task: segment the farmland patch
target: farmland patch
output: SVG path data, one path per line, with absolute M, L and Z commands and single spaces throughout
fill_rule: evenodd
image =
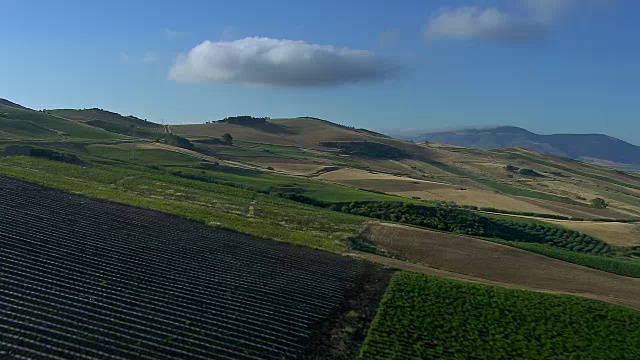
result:
M 376 246 L 408 261 L 447 271 L 505 284 L 512 284 L 532 289 L 563 292 L 594 298 L 626 306 L 640 310 L 640 279 L 621 276 L 583 267 L 511 247 L 469 237 L 388 224 L 372 223 L 363 231 L 363 236 Z
M 349 295 L 356 286 L 368 287 L 365 279 L 381 277 L 366 275 L 379 270 L 355 260 L 298 246 L 292 246 L 219 229 L 158 212 L 91 199 L 0 176 L 0 353 L 30 358 L 79 358 L 195 359 L 226 358 L 269 359 L 293 358 L 323 348 L 317 344 L 330 343 L 337 332 L 346 343 L 344 352 L 352 356 L 363 336 L 340 327 L 344 322 L 335 322 L 335 316 L 351 313 Z M 373 311 L 356 316 L 356 328 L 365 331 Z M 374 293 L 366 305 L 376 307 L 378 299 Z

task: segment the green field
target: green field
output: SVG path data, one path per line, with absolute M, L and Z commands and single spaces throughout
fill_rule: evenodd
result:
M 97 198 L 153 209 L 264 238 L 272 239 L 334 252 L 344 252 L 348 247 L 348 240 L 357 234 L 367 219 L 299 203 L 253 191 L 172 176 L 161 170 L 127 164 L 116 166 L 98 164 L 88 167 L 29 157 L 0 157 L 0 175 L 12 176 L 36 183 Z
M 67 140 L 71 139 L 76 140 L 112 140 L 122 137 L 104 130 L 88 126 L 54 116 L 41 112 L 29 110 L 23 110 L 4 107 L 0 109 L 0 138 L 13 139 L 28 139 L 32 140 L 36 139 L 53 140 Z
M 568 296 L 516 290 L 439 278 L 411 273 L 402 272 L 395 275 L 383 299 L 361 351 L 360 359 L 585 359 L 640 359 L 640 312 L 591 300 Z
M 174 169 L 183 173 L 200 178 L 206 181 L 216 181 L 240 186 L 266 192 L 279 193 L 294 193 L 303 195 L 320 201 L 329 202 L 358 201 L 396 201 L 411 200 L 403 198 L 356 189 L 350 187 L 318 180 L 275 174 L 253 170 L 224 167 L 212 170 L 208 169 L 180 167 Z
M 159 149 L 145 149 L 138 147 L 136 150 L 136 160 L 132 160 L 132 144 L 113 146 L 97 145 L 91 145 L 86 147 L 86 151 L 91 155 L 135 164 L 146 165 L 173 166 L 198 164 L 201 160 L 192 156 L 182 154 L 176 152 Z

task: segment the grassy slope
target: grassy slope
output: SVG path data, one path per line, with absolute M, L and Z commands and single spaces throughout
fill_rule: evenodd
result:
M 25 110 L 1 107 L 0 110 L 0 138 L 19 139 L 30 139 L 60 140 L 64 138 L 66 140 L 78 139 L 95 140 L 110 140 L 120 138 L 120 136 L 98 128 L 88 126 L 40 112 L 29 110 Z
M 342 252 L 347 249 L 347 238 L 357 235 L 366 219 L 306 205 L 246 190 L 170 176 L 163 172 L 135 166 L 114 166 L 100 165 L 86 167 L 27 157 L 0 157 L 0 175 L 12 176 L 43 185 L 83 194 L 89 196 L 162 211 L 211 224 L 222 224 L 227 228 L 264 238 L 268 238 L 335 252 Z
M 175 152 L 158 149 L 146 149 L 139 146 L 136 149 L 136 160 L 132 160 L 132 144 L 125 145 L 91 145 L 86 147 L 87 152 L 92 155 L 141 165 L 189 165 L 198 164 L 201 160 L 191 156 Z
M 162 125 L 158 124 L 131 116 L 123 116 L 117 113 L 112 112 L 99 109 L 84 109 L 80 110 L 74 109 L 58 109 L 54 110 L 46 110 L 47 113 L 67 119 L 88 124 L 95 127 L 104 129 L 111 132 L 129 136 L 133 135 L 132 125 L 136 127 L 135 137 L 154 139 L 160 136 L 164 133 L 164 129 Z
M 409 273 L 398 273 L 394 277 L 386 293 L 361 351 L 360 359 L 462 359 L 466 358 L 499 359 L 601 358 L 636 359 L 640 357 L 640 313 L 597 301 L 561 295 L 553 295 L 463 282 Z
M 251 170 L 227 168 L 220 168 L 220 170 L 205 170 L 181 167 L 174 169 L 181 171 L 186 174 L 194 175 L 215 181 L 229 182 L 250 188 L 261 190 L 271 190 L 275 192 L 295 192 L 321 201 L 332 202 L 359 201 L 405 201 L 409 199 L 355 189 L 347 186 L 316 180 L 299 177 L 286 176 Z

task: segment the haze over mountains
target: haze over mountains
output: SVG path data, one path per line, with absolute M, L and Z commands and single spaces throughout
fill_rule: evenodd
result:
M 522 128 L 509 126 L 499 126 L 487 128 L 470 128 L 448 131 L 424 133 L 416 136 L 406 135 L 401 137 L 408 140 L 437 142 L 472 148 L 488 150 L 509 147 L 519 147 L 545 154 L 552 154 L 591 162 L 624 164 L 629 165 L 640 165 L 640 147 L 610 136 L 599 134 L 564 134 L 542 135 L 534 133 Z

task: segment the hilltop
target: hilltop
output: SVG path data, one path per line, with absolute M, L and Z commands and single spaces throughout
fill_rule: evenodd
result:
M 522 128 L 509 126 L 502 126 L 489 128 L 473 128 L 449 131 L 426 133 L 416 136 L 406 137 L 416 141 L 428 141 L 455 145 L 472 148 L 489 150 L 510 147 L 519 147 L 545 154 L 550 154 L 594 162 L 605 162 L 632 165 L 640 165 L 640 147 L 626 142 L 616 138 L 601 134 L 564 134 L 542 135 L 534 133 Z
M 5 99 L 1 98 L 0 99 L 0 108 L 11 108 L 25 110 L 32 110 L 21 105 L 17 104 Z
M 50 114 L 96 127 L 112 132 L 125 135 L 133 135 L 132 127 L 136 127 L 136 136 L 146 137 L 163 132 L 163 126 L 146 120 L 141 119 L 131 115 L 126 116 L 113 112 L 97 108 L 83 109 L 79 110 L 73 109 L 62 109 L 44 110 Z

